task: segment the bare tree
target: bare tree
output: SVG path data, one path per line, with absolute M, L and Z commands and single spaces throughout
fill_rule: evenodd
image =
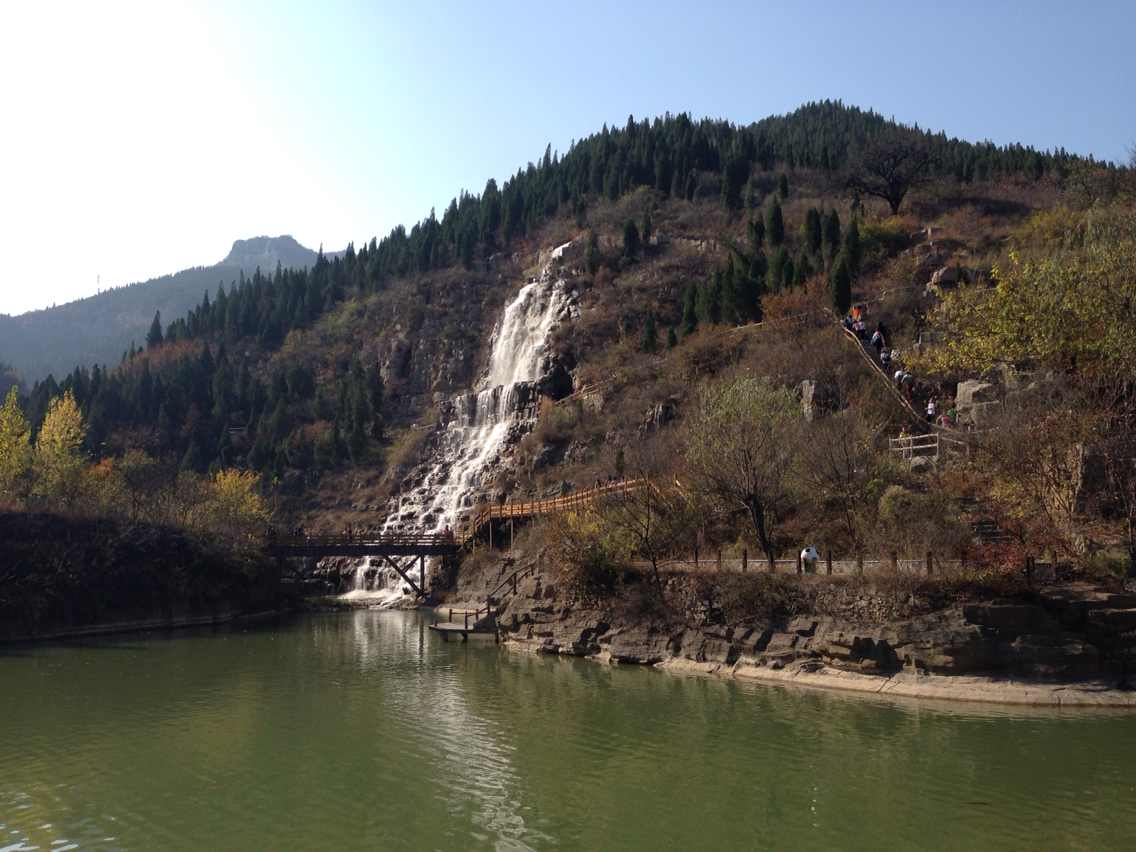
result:
M 660 598 L 663 594 L 658 562 L 689 545 L 696 527 L 698 515 L 693 497 L 680 486 L 674 476 L 674 462 L 677 456 L 675 442 L 669 434 L 662 434 L 648 442 L 632 447 L 628 461 L 628 469 L 631 479 L 642 481 L 638 488 L 614 492 L 603 499 L 598 506 L 605 527 L 613 537 L 624 542 L 631 556 L 650 563 L 655 586 Z
M 798 403 L 789 391 L 774 388 L 767 380 L 745 377 L 726 381 L 709 387 L 702 395 L 699 405 L 688 425 L 686 446 L 688 463 L 698 488 L 728 509 L 744 509 L 751 521 L 757 542 L 772 568 L 774 564 L 777 522 L 791 501 L 790 479 L 797 449 L 800 421 Z
M 927 143 L 914 134 L 895 132 L 877 137 L 869 142 L 853 165 L 846 186 L 854 192 L 881 198 L 887 202 L 893 215 L 897 215 L 903 201 L 910 189 L 927 179 L 926 173 L 934 159 Z
M 864 531 L 869 525 L 873 507 L 867 496 L 870 482 L 880 469 L 880 456 L 874 445 L 872 432 L 855 411 L 849 410 L 811 424 L 802 443 L 798 474 L 798 486 L 805 494 L 808 501 L 826 514 L 837 519 L 841 531 L 854 552 L 863 552 L 865 541 Z

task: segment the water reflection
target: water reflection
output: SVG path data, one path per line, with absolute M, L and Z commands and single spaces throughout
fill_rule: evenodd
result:
M 1129 714 L 938 704 L 760 685 L 516 654 L 487 645 L 442 644 L 415 613 L 360 612 L 307 618 L 281 627 L 243 632 L 205 632 L 34 648 L 0 662 L 0 848 L 274 848 L 591 849 L 900 847 L 1115 848 L 1136 837 L 1136 791 L 1129 770 L 1136 757 L 1136 720 Z

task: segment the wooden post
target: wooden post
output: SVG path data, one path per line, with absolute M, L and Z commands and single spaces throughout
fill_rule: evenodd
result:
M 833 566 L 832 551 L 828 550 L 826 553 L 826 574 L 830 576 L 833 574 Z
M 927 551 L 925 559 L 925 563 L 926 571 L 927 576 L 933 576 L 933 555 L 931 551 Z
M 898 555 L 896 551 L 892 551 L 890 555 L 891 565 L 893 574 L 898 574 Z
M 447 619 L 451 624 L 453 621 L 453 610 L 451 607 L 448 611 L 448 619 Z
M 424 555 L 419 555 L 419 587 L 424 597 L 425 597 L 426 593 L 425 578 L 424 580 L 425 573 L 424 562 L 425 558 Z
M 800 576 L 803 572 L 803 565 L 801 556 L 799 551 L 796 558 L 796 573 Z
M 492 514 L 491 510 L 488 525 L 488 540 L 489 546 L 492 550 L 493 544 L 493 533 Z
M 721 573 L 723 569 L 723 557 L 722 550 L 720 547 L 717 551 L 717 569 L 718 573 Z
M 746 573 L 748 569 L 748 550 L 745 548 L 743 548 L 742 553 L 742 573 Z
M 774 574 L 776 571 L 775 554 L 771 551 L 767 554 L 768 566 L 768 570 L 770 574 Z
M 857 576 L 863 576 L 864 570 L 864 562 L 862 554 L 858 554 L 856 558 L 856 570 Z
M 464 612 L 464 628 L 468 630 L 469 625 L 468 623 L 469 619 L 469 615 L 468 610 Z

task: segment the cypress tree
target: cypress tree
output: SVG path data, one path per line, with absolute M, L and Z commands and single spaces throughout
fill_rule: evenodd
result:
M 782 267 L 782 287 L 787 290 L 794 285 L 795 279 L 795 268 L 792 258 L 786 253 L 785 261 Z
M 641 345 L 641 351 L 654 354 L 658 348 L 658 332 L 654 312 L 649 312 L 644 327 Z
M 815 256 L 819 255 L 822 244 L 822 230 L 821 217 L 819 212 L 816 208 L 810 207 L 806 215 L 805 230 L 805 234 L 807 250 L 811 255 Z
M 854 279 L 859 276 L 862 259 L 862 248 L 859 231 L 858 220 L 853 218 L 845 234 L 842 251 L 848 264 L 850 274 Z
M 829 277 L 829 285 L 831 301 L 834 308 L 840 316 L 846 315 L 852 303 L 851 286 L 851 278 L 845 258 L 842 254 L 836 259 Z
M 834 258 L 839 250 L 841 242 L 841 230 L 839 218 L 835 209 L 833 208 L 825 218 L 823 224 L 823 244 L 825 253 L 830 260 Z
M 160 310 L 155 312 L 153 320 L 146 338 L 146 344 L 148 350 L 159 345 L 163 342 L 163 337 Z
M 748 230 L 749 234 L 751 250 L 754 254 L 760 253 L 763 247 L 765 234 L 765 226 L 763 221 L 759 218 L 750 218 Z
M 787 253 L 783 247 L 775 252 L 772 256 L 769 263 L 766 275 L 766 292 L 775 293 L 780 291 L 783 283 L 784 269 L 787 258 Z
M 640 237 L 638 229 L 633 220 L 628 219 L 624 224 L 623 233 L 623 247 L 624 255 L 630 259 L 634 259 L 638 256 L 640 247 Z
M 698 312 L 697 307 L 698 297 L 697 288 L 692 284 L 686 288 L 684 296 L 683 319 L 683 332 L 684 336 L 692 334 L 697 329 L 698 321 Z
M 585 265 L 588 273 L 594 275 L 598 270 L 600 265 L 601 257 L 598 238 L 594 230 L 590 230 L 587 241 L 585 252 Z
M 803 285 L 814 272 L 808 253 L 802 250 L 798 255 L 795 265 L 795 274 L 793 282 L 794 286 Z
M 782 245 L 784 241 L 784 222 L 781 207 L 779 202 L 774 200 L 767 211 L 766 233 L 769 239 L 769 242 L 772 247 L 778 247 Z

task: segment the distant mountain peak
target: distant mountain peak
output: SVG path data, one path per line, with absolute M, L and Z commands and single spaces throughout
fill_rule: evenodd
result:
M 226 266 L 236 266 L 250 271 L 259 266 L 264 272 L 270 272 L 279 263 L 285 267 L 301 267 L 310 265 L 314 257 L 314 253 L 302 245 L 289 234 L 275 237 L 263 236 L 235 240 L 229 253 L 220 263 Z

